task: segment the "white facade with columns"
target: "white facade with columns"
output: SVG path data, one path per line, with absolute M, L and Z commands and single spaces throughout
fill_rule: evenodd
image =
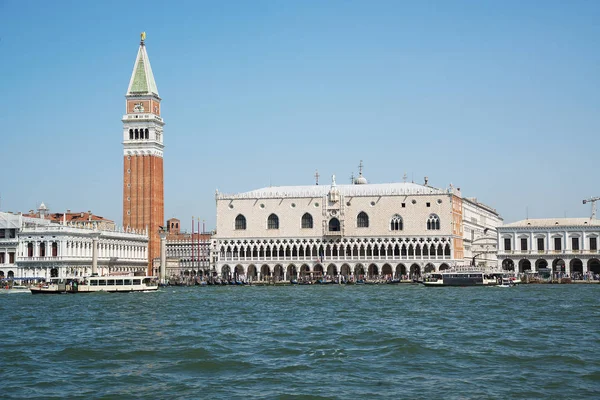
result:
M 17 253 L 19 246 L 19 240 L 17 235 L 24 223 L 31 223 L 37 219 L 22 216 L 19 214 L 15 214 L 4 212 L 0 212 L 0 278 L 5 277 L 14 276 L 17 271 L 17 266 L 16 262 L 17 258 Z M 39 224 L 49 224 L 50 220 L 39 220 Z
M 16 278 L 31 277 L 40 278 L 85 276 L 92 274 L 93 244 L 97 242 L 97 263 L 99 275 L 145 271 L 147 264 L 148 235 L 144 232 L 125 232 L 121 230 L 102 230 L 89 226 L 51 223 L 47 220 L 36 218 L 26 218 L 19 215 L 0 213 L 6 218 L 0 218 L 0 229 L 2 229 L 2 221 L 10 220 L 16 231 L 15 263 L 11 265 L 0 265 L 0 274 L 8 278 L 10 274 Z
M 529 272 L 537 272 L 541 269 L 548 269 L 554 273 L 562 272 L 572 276 L 579 274 L 585 275 L 589 272 L 600 275 L 600 254 L 598 247 L 600 240 L 600 221 L 596 219 L 584 218 L 549 218 L 547 219 L 528 219 L 504 225 L 498 228 L 498 258 L 504 270 L 513 270 L 520 273 Z
M 288 280 L 305 274 L 354 277 L 408 277 L 447 268 L 456 264 L 464 264 L 463 243 L 462 200 L 460 190 L 452 187 L 441 189 L 409 182 L 378 184 L 368 184 L 361 174 L 352 185 L 336 185 L 335 180 L 329 185 L 271 187 L 230 195 L 216 193 L 217 217 L 217 229 L 212 241 L 211 256 L 217 275 L 227 278 L 238 275 L 260 280 L 272 277 L 276 280 Z

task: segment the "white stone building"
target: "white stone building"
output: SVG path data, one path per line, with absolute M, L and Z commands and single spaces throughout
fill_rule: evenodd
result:
M 550 270 L 554 273 L 561 272 L 577 277 L 588 273 L 600 274 L 600 254 L 598 250 L 598 243 L 600 235 L 600 221 L 596 219 L 584 218 L 551 218 L 547 219 L 528 219 L 504 225 L 498 228 L 498 258 L 504 270 L 513 270 L 519 273 L 529 272 L 537 272 L 541 270 Z
M 168 276 L 204 276 L 210 268 L 210 235 L 195 235 L 193 241 L 191 237 L 185 238 L 167 239 L 166 246 L 167 268 L 166 272 Z
M 47 219 L 26 217 L 8 213 L 0 213 L 0 231 L 4 231 L 4 239 L 0 238 L 0 253 L 8 254 L 4 259 L 5 263 L 0 265 L 0 276 L 20 278 L 28 277 L 39 278 L 84 276 L 92 273 L 92 248 L 96 244 L 98 253 L 98 274 L 103 275 L 112 273 L 145 272 L 147 265 L 147 256 L 148 237 L 146 233 L 125 232 L 121 230 L 98 229 L 94 224 L 74 223 L 66 224 L 54 223 Z
M 165 246 L 166 258 L 166 277 L 170 279 L 177 278 L 182 279 L 198 277 L 203 279 L 209 272 L 211 267 L 210 262 L 211 232 L 205 232 L 204 226 L 201 231 L 199 220 L 197 231 L 193 229 L 192 233 L 185 232 L 181 230 L 181 221 L 176 218 L 172 218 L 167 221 L 166 229 L 167 233 Z M 154 270 L 157 274 L 160 266 L 160 258 L 154 259 Z M 195 225 L 193 221 L 191 225 Z
M 17 265 L 16 265 L 18 245 L 19 244 L 17 235 L 23 224 L 29 224 L 35 221 L 36 219 L 25 217 L 21 215 L 3 212 L 0 212 L 0 279 L 2 278 L 15 277 L 17 272 Z M 40 224 L 45 223 L 46 225 L 50 223 L 50 221 L 41 220 Z
M 463 248 L 463 201 L 460 190 L 452 187 L 443 190 L 429 186 L 426 180 L 424 185 L 409 183 L 368 184 L 362 174 L 350 185 L 336 185 L 334 177 L 331 185 L 270 187 L 232 195 L 216 193 L 217 215 L 217 230 L 213 238 L 212 261 L 218 274 L 225 278 L 235 275 L 262 280 L 272 277 L 276 280 L 289 280 L 299 275 L 360 277 L 393 276 L 417 276 L 423 273 L 445 269 L 455 264 L 463 264 L 465 259 Z
M 490 267 L 495 268 L 497 265 L 497 227 L 502 225 L 503 219 L 496 210 L 478 201 L 477 198 L 463 198 L 464 251 L 464 264 L 472 264 L 473 262 L 480 267 Z

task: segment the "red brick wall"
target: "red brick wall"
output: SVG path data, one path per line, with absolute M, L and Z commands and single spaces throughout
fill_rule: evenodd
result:
M 123 225 L 140 231 L 148 228 L 149 234 L 148 256 L 149 254 L 148 275 L 152 273 L 152 259 L 160 257 L 160 242 L 158 230 L 164 223 L 164 194 L 163 171 L 163 158 L 147 155 L 133 155 L 124 157 L 124 184 L 123 207 Z

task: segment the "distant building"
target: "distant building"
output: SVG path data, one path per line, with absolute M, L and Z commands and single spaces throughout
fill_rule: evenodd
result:
M 495 209 L 480 202 L 475 198 L 463 198 L 463 222 L 464 230 L 463 234 L 464 240 L 464 264 L 470 264 L 475 262 L 475 265 L 483 267 L 496 267 L 498 263 L 497 256 L 497 227 L 502 225 L 503 219 Z
M 178 277 L 205 277 L 210 268 L 210 249 L 212 233 L 208 232 L 200 232 L 189 233 L 181 231 L 181 223 L 179 219 L 175 218 L 167 219 L 166 264 L 166 276 L 171 278 Z M 157 271 L 161 261 L 158 257 L 155 261 L 155 271 Z
M 65 222 L 69 213 L 62 214 L 62 221 L 45 214 L 47 208 L 43 205 L 40 217 L 0 212 L 0 277 L 31 278 L 71 277 L 91 275 L 93 244 L 98 245 L 98 274 L 146 272 L 148 237 L 145 232 L 128 232 L 114 228 L 114 224 L 108 224 L 100 217 L 77 221 Z M 77 216 L 83 213 L 70 213 Z
M 114 222 L 101 216 L 94 215 L 91 211 L 83 212 L 72 212 L 68 210 L 64 213 L 59 212 L 55 213 L 51 213 L 43 202 L 42 202 L 36 213 L 32 210 L 22 216 L 27 217 L 49 220 L 51 222 L 56 223 L 69 224 L 73 226 L 86 227 L 95 227 L 99 229 L 115 230 L 116 226 Z
M 19 239 L 17 235 L 23 225 L 30 223 L 35 219 L 29 217 L 25 217 L 19 214 L 0 212 L 0 278 L 14 277 L 16 272 L 17 264 L 16 266 L 17 253 L 19 246 Z M 40 223 L 50 224 L 50 220 L 40 221 Z
M 254 279 L 289 279 L 308 274 L 351 277 L 402 276 L 418 276 L 425 272 L 444 270 L 453 265 L 465 263 L 464 236 L 464 202 L 459 188 L 438 189 L 428 185 L 427 178 L 424 184 L 408 183 L 368 184 L 360 169 L 360 174 L 351 185 L 337 185 L 333 176 L 331 185 L 269 187 L 248 192 L 229 195 L 217 193 L 217 230 L 214 236 L 212 257 L 217 273 L 225 278 L 236 275 Z M 494 210 L 469 199 L 468 214 L 478 216 L 477 223 L 469 222 L 470 228 L 483 231 L 482 226 L 495 226 L 501 219 Z M 493 255 L 488 254 L 481 259 L 492 264 Z
M 548 218 L 546 219 L 527 219 L 504 225 L 498 228 L 498 257 L 503 269 L 523 273 L 528 271 L 535 272 L 542 270 L 557 272 L 564 272 L 571 275 L 576 274 L 585 274 L 589 271 L 595 274 L 600 274 L 600 254 L 598 250 L 598 245 L 600 234 L 600 221 L 596 219 L 584 218 Z

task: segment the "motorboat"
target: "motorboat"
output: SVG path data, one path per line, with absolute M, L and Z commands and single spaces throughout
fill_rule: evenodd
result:
M 29 286 L 21 285 L 14 285 L 10 286 L 4 286 L 0 288 L 0 294 L 9 294 L 26 293 L 30 293 L 29 288 Z
M 502 277 L 501 280 L 500 284 L 496 285 L 497 287 L 506 288 L 512 287 L 516 285 L 514 282 L 514 280 L 509 277 Z
M 52 278 L 46 282 L 41 283 L 36 286 L 29 287 L 29 289 L 32 294 L 62 294 L 66 293 L 67 289 L 67 279 Z
M 0 294 L 30 293 L 30 287 L 31 283 L 37 281 L 42 280 L 42 278 L 36 277 L 30 277 L 18 278 L 10 277 L 9 279 L 0 279 Z

